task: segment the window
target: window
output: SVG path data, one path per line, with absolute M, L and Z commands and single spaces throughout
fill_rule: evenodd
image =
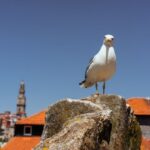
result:
M 29 136 L 33 135 L 32 134 L 32 126 L 24 126 L 24 135 Z

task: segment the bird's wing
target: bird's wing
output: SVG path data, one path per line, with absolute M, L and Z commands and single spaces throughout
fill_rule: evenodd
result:
M 90 67 L 94 60 L 95 56 L 94 57 L 90 59 L 88 66 L 86 67 L 85 76 L 85 80 L 87 78 L 87 74 Z

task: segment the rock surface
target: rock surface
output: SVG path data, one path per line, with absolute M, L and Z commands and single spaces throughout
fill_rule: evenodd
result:
M 86 98 L 82 99 L 75 100 L 71 99 L 66 99 L 62 100 L 51 106 L 49 106 L 48 111 L 46 117 L 46 125 L 45 125 L 42 137 L 41 142 L 34 150 L 39 150 L 43 149 L 48 150 L 139 150 L 141 142 L 141 132 L 140 127 L 137 121 L 130 108 L 126 106 L 125 100 L 119 96 L 111 95 L 100 95 L 96 94 Z

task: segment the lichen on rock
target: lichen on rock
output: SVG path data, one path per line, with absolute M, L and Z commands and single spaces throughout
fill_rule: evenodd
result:
M 141 133 L 139 125 L 137 121 L 130 108 L 126 106 L 125 99 L 119 96 L 111 95 L 100 95 L 96 94 L 86 98 L 77 100 L 67 99 L 61 100 L 55 104 L 51 106 L 49 106 L 48 111 L 46 115 L 46 124 L 43 131 L 41 143 L 34 150 L 40 150 L 44 148 L 50 150 L 137 150 L 140 148 L 141 138 Z

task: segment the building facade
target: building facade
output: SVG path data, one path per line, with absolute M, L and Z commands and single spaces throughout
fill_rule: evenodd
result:
M 17 121 L 15 125 L 15 132 L 14 137 L 1 149 L 4 150 L 32 150 L 38 144 L 39 144 L 43 130 L 43 129 L 45 122 L 45 116 L 46 110 L 44 110 L 34 115 L 22 119 Z
M 4 113 L 0 113 L 0 147 L 3 143 L 8 142 L 9 139 L 14 136 L 14 128 L 16 121 L 26 117 L 26 103 L 25 90 L 25 86 L 24 82 L 21 82 L 20 84 L 18 98 L 17 96 L 16 113 L 12 113 L 9 111 L 5 111 Z

